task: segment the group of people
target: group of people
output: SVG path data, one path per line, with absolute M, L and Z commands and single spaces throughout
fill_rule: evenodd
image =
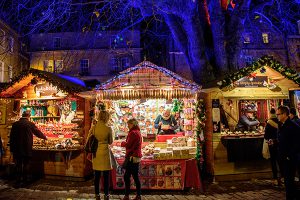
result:
M 113 135 L 112 130 L 108 123 L 110 119 L 110 115 L 106 110 L 101 110 L 93 121 L 90 130 L 89 135 L 94 134 L 98 142 L 98 147 L 96 153 L 92 155 L 92 165 L 94 172 L 94 186 L 96 199 L 100 199 L 100 182 L 101 176 L 103 176 L 104 182 L 104 199 L 109 200 L 109 175 L 114 166 L 114 162 L 110 146 L 113 142 Z M 16 175 L 17 179 L 16 183 L 21 184 L 28 182 L 28 173 L 29 163 L 32 156 L 33 134 L 39 138 L 47 140 L 47 137 L 36 127 L 34 123 L 29 120 L 31 115 L 30 111 L 24 111 L 20 120 L 13 124 L 10 137 L 10 150 L 12 153 L 16 163 L 17 173 Z M 137 200 L 141 199 L 141 185 L 138 174 L 139 172 L 139 166 L 142 155 L 142 138 L 138 121 L 134 118 L 132 118 L 127 121 L 129 132 L 125 141 L 121 142 L 121 146 L 126 148 L 126 153 L 125 157 L 129 160 L 124 168 L 125 170 L 124 178 L 125 186 L 125 195 L 123 200 L 129 200 L 130 188 L 130 178 L 133 177 L 136 187 L 137 194 L 133 200 Z M 162 115 L 159 115 L 155 121 L 155 126 L 158 130 L 158 134 L 174 134 L 175 130 L 180 131 L 182 126 L 182 120 L 179 113 L 175 113 L 175 116 L 172 115 L 170 109 L 165 109 Z
M 289 200 L 299 199 L 300 195 L 298 194 L 296 188 L 295 181 L 296 171 L 300 176 L 300 144 L 299 146 L 300 138 L 300 122 L 294 108 L 289 109 L 287 106 L 279 106 L 276 111 L 273 107 L 270 111 L 270 117 L 267 121 L 265 129 L 265 133 L 264 137 L 268 144 L 270 154 L 270 158 L 272 170 L 274 181 L 276 184 L 281 185 L 281 177 L 283 177 L 286 191 L 286 199 Z M 279 167 L 280 177 L 278 174 L 278 169 Z
M 96 199 L 100 200 L 100 183 L 101 175 L 103 175 L 104 183 L 104 199 L 109 200 L 109 189 L 110 185 L 109 180 L 109 176 L 110 172 L 113 168 L 114 159 L 111 153 L 110 146 L 113 141 L 113 135 L 111 127 L 108 124 L 110 117 L 110 115 L 106 110 L 99 111 L 95 124 L 93 122 L 90 130 L 90 134 L 94 134 L 98 142 L 98 146 L 96 154 L 92 158 L 92 165 L 94 172 L 94 186 Z M 128 161 L 125 167 L 124 165 L 125 172 L 124 176 L 125 188 L 125 195 L 123 200 L 129 200 L 130 188 L 130 179 L 132 175 L 136 186 L 137 193 L 134 200 L 141 200 L 141 185 L 138 174 L 139 172 L 139 165 L 141 160 L 142 154 L 142 138 L 139 127 L 138 122 L 135 118 L 132 118 L 127 121 L 129 132 L 127 136 L 126 140 L 121 143 L 121 147 L 125 147 L 126 151 L 125 157 Z

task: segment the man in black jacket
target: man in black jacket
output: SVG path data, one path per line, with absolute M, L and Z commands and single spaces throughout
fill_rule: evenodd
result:
M 46 140 L 47 139 L 45 135 L 37 128 L 33 122 L 29 121 L 31 115 L 29 110 L 23 112 L 22 116 L 18 121 L 13 123 L 10 135 L 10 150 L 13 155 L 16 165 L 17 175 L 16 173 L 17 179 L 17 183 L 22 184 L 26 183 L 29 164 L 30 160 L 32 156 L 33 136 L 33 134 L 40 138 L 41 138 Z
M 281 180 L 278 176 L 277 164 L 279 166 L 280 174 L 281 177 L 283 175 L 282 170 L 282 169 L 278 154 L 278 133 L 277 135 L 278 129 L 278 124 L 279 122 L 276 116 L 276 111 L 273 107 L 270 111 L 270 117 L 267 121 L 266 127 L 265 128 L 265 132 L 264 139 L 267 141 L 270 154 L 270 158 L 273 176 L 273 184 L 276 185 L 281 185 Z
M 286 199 L 289 200 L 300 199 L 297 196 L 296 188 L 294 180 L 295 175 L 297 166 L 297 162 L 300 152 L 300 127 L 294 122 L 290 120 L 289 115 L 290 112 L 288 107 L 284 106 L 279 106 L 276 114 L 278 119 L 282 123 L 278 128 L 279 152 L 280 159 L 282 160 L 283 166 L 285 183 L 286 191 Z

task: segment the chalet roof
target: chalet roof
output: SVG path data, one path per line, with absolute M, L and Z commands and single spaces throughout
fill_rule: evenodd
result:
M 18 76 L 16 77 L 10 82 L 6 84 L 0 88 L 0 96 L 3 97 L 9 97 L 11 96 L 18 91 L 29 84 L 34 78 L 39 78 L 44 80 L 59 88 L 59 89 L 72 94 L 80 92 L 87 90 L 83 81 L 74 77 L 43 71 L 30 68 L 32 69 L 27 70 L 23 72 Z
M 286 78 L 292 81 L 299 86 L 300 84 L 300 77 L 298 73 L 294 70 L 288 67 L 284 66 L 279 62 L 274 59 L 270 56 L 263 56 L 249 66 L 241 69 L 235 73 L 231 74 L 224 79 L 218 82 L 217 83 L 217 84 L 220 88 L 221 89 L 229 86 L 233 84 L 240 79 L 247 76 L 251 75 L 251 73 L 255 72 L 255 71 L 264 67 L 269 67 L 278 72 Z
M 97 94 L 100 98 L 105 99 L 127 99 L 150 98 L 163 98 L 167 99 L 178 98 L 188 98 L 194 95 L 201 90 L 201 86 L 200 86 L 193 82 L 184 78 L 173 72 L 165 68 L 156 65 L 148 61 L 144 61 L 139 64 L 133 67 L 127 69 L 123 71 L 118 75 L 112 78 L 100 85 L 97 89 Z

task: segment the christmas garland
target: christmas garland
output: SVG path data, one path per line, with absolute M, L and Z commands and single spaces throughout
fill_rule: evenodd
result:
M 220 87 L 221 89 L 228 86 L 233 84 L 236 81 L 246 76 L 247 76 L 258 69 L 259 69 L 266 66 L 270 67 L 280 73 L 284 76 L 290 80 L 291 80 L 300 85 L 300 77 L 296 71 L 290 68 L 284 66 L 279 62 L 273 59 L 273 57 L 269 56 L 263 56 L 256 61 L 250 66 L 243 68 L 237 72 L 233 74 L 221 81 L 217 83 Z
M 0 90 L 0 92 L 4 91 L 8 88 L 19 82 L 30 74 L 39 78 L 43 79 L 47 81 L 55 86 L 57 86 L 59 89 L 72 94 L 79 92 L 86 91 L 87 89 L 81 85 L 79 85 L 75 83 L 60 77 L 57 75 L 53 73 L 52 73 L 31 68 L 28 70 L 26 70 L 20 73 L 18 76 L 14 77 L 12 81 L 4 85 Z M 35 78 L 31 80 L 31 84 L 36 84 L 37 80 Z
M 204 141 L 204 132 L 206 117 L 206 111 L 204 101 L 203 99 L 199 99 L 196 103 L 195 108 L 197 122 L 196 131 L 197 150 L 196 155 L 196 159 L 201 162 L 203 162 L 203 153 L 202 149 Z

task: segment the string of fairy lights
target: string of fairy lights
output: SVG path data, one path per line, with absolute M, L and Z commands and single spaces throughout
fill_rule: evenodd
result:
M 188 88 L 192 90 L 197 91 L 201 89 L 201 87 L 195 83 L 184 78 L 167 69 L 162 67 L 158 67 L 158 66 L 148 61 L 144 61 L 139 64 L 133 67 L 127 69 L 121 72 L 120 75 L 118 75 L 107 81 L 102 84 L 97 89 L 99 90 L 110 89 L 108 88 L 111 83 L 117 81 L 115 80 L 120 79 L 137 70 L 143 68 L 151 68 L 159 71 L 176 80 L 187 87 Z

